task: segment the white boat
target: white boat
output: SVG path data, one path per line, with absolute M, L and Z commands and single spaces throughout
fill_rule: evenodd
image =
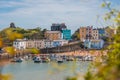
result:
M 50 59 L 47 57 L 43 57 L 42 59 L 41 57 L 42 63 L 46 63 L 50 62 Z
M 25 57 L 24 55 L 24 59 L 27 60 L 30 58 L 26 55 Z
M 93 61 L 93 57 L 88 55 L 89 56 L 85 56 L 84 58 L 84 61 Z
M 37 57 L 34 59 L 34 63 L 40 63 L 42 61 L 40 57 Z
M 68 61 L 74 61 L 74 58 L 73 57 L 69 57 L 65 60 Z
M 14 57 L 14 59 L 10 61 L 13 62 L 22 62 L 23 60 L 24 59 L 20 57 L 18 58 Z
M 61 58 L 57 58 L 57 63 L 63 63 L 63 59 Z

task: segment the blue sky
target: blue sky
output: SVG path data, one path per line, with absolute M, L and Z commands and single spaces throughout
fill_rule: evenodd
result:
M 11 22 L 14 22 L 16 26 L 18 26 L 24 28 L 32 28 L 40 26 L 41 28 L 45 28 L 50 29 L 51 24 L 54 23 L 64 23 L 66 24 L 68 28 L 72 30 L 72 32 L 74 31 L 81 26 L 88 26 L 101 27 L 105 27 L 105 26 L 110 24 L 110 22 L 106 22 L 103 20 L 103 16 L 107 10 L 102 8 L 101 9 L 102 0 L 0 0 L 0 29 L 2 29 L 8 27 Z M 107 0 L 108 2 L 112 2 L 112 7 L 118 8 L 119 10 L 120 6 L 120 1 L 118 0 Z

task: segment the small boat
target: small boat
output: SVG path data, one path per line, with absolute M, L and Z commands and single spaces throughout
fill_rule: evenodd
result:
M 74 58 L 70 57 L 65 60 L 67 61 L 74 61 Z
M 24 56 L 24 60 L 27 60 L 25 61 L 29 60 L 29 58 L 26 54 L 26 56 Z
M 20 59 L 16 60 L 16 62 L 22 62 L 24 60 L 22 58 L 18 58 Z
M 63 59 L 62 58 L 58 58 L 57 61 L 57 63 L 63 63 Z
M 62 58 L 65 62 L 67 58 L 67 56 L 63 55 Z
M 77 61 L 83 61 L 83 56 L 76 56 L 75 59 Z
M 41 62 L 41 58 L 40 57 L 36 57 L 34 60 L 34 63 L 40 63 Z
M 23 60 L 21 57 L 17 58 L 16 57 L 12 60 L 10 61 L 13 62 L 22 62 Z
M 46 63 L 50 62 L 50 59 L 48 57 L 44 57 L 42 58 L 41 59 L 42 63 Z
M 93 61 L 93 57 L 88 55 L 89 56 L 85 56 L 84 58 L 84 61 Z
M 34 56 L 32 59 L 33 61 L 36 60 L 37 56 Z

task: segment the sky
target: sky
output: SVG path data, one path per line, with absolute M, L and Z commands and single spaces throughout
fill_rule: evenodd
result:
M 65 23 L 67 27 L 67 28 L 72 30 L 72 33 L 80 27 L 83 26 L 92 26 L 96 28 L 99 27 L 104 27 L 111 24 L 110 22 L 105 22 L 103 19 L 104 14 L 109 10 L 101 8 L 101 4 L 103 3 L 103 0 L 0 0 L 0 30 L 5 28 L 8 27 L 11 22 L 14 22 L 17 27 L 21 27 L 27 29 L 29 29 L 37 27 L 41 27 L 42 29 L 47 28 L 49 31 L 50 29 L 50 25 L 51 27 L 52 23 Z M 107 0 L 107 2 L 111 2 L 111 6 L 118 9 L 120 8 L 120 1 L 118 0 Z

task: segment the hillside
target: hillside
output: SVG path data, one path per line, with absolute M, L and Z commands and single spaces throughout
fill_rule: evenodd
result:
M 13 42 L 14 38 L 19 38 L 17 39 L 21 38 L 34 39 L 43 39 L 44 37 L 44 33 L 46 30 L 47 29 L 43 29 L 43 30 L 39 27 L 32 29 L 25 29 L 18 27 L 14 28 L 8 27 L 10 28 L 6 28 L 0 31 L 0 36 L 3 40 L 5 44 L 3 45 L 6 46 L 11 46 L 12 44 L 12 40 Z

